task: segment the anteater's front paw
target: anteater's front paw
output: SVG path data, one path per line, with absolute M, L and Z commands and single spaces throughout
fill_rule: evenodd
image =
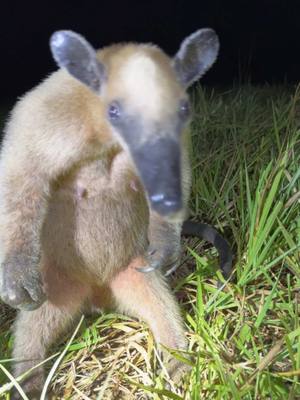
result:
M 0 268 L 0 296 L 3 301 L 12 307 L 24 310 L 32 310 L 36 309 L 45 301 L 46 297 L 43 288 L 41 276 L 37 266 L 31 264 L 29 260 L 21 255 L 15 255 L 7 258 L 2 264 Z
M 138 269 L 142 272 L 150 272 L 157 269 L 161 269 L 166 275 L 168 275 L 177 268 L 180 262 L 181 248 L 179 243 L 166 243 L 163 242 L 159 243 L 151 243 L 146 252 L 145 257 L 147 264 L 145 267 Z

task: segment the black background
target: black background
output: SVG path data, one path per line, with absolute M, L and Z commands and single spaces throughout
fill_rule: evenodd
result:
M 278 0 L 242 1 L 214 0 L 198 1 L 172 0 L 150 1 L 62 1 L 40 2 L 21 1 L 4 1 L 1 5 L 0 43 L 1 47 L 1 77 L 0 104 L 11 105 L 17 97 L 35 85 L 44 77 L 56 68 L 51 56 L 48 45 L 49 37 L 53 31 L 60 29 L 72 29 L 82 34 L 97 48 L 116 42 L 129 41 L 154 42 L 171 55 L 175 53 L 184 37 L 201 27 L 213 27 L 219 35 L 221 43 L 221 52 L 216 64 L 202 81 L 209 85 L 230 85 L 235 81 L 241 82 L 249 79 L 254 83 L 268 83 L 297 82 L 300 76 L 300 1 Z

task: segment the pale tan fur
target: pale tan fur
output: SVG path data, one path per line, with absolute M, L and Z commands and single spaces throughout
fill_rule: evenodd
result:
M 162 119 L 167 119 L 174 111 L 178 109 L 178 99 L 187 97 L 177 79 L 169 58 L 158 48 L 154 46 L 138 45 L 129 45 L 122 47 L 116 45 L 98 52 L 98 59 L 105 64 L 108 62 L 109 68 L 109 77 L 111 84 L 104 88 L 104 94 L 107 98 L 109 102 L 115 99 L 126 99 L 126 103 L 138 114 L 143 115 L 149 120 L 158 121 Z M 148 133 L 146 129 L 140 137 L 141 143 L 147 140 Z M 171 133 L 166 131 L 165 134 Z
M 186 343 L 181 317 L 174 298 L 167 286 L 162 271 L 144 275 L 134 269 L 146 264 L 145 254 L 148 246 L 148 235 L 151 242 L 163 243 L 175 239 L 178 257 L 181 221 L 171 224 L 165 223 L 156 215 L 150 213 L 144 191 L 127 150 L 121 146 L 105 118 L 106 106 L 113 98 L 124 97 L 134 104 L 129 88 L 119 80 L 126 80 L 126 69 L 134 67 L 135 57 L 155 70 L 152 84 L 160 87 L 159 111 L 152 103 L 148 113 L 157 113 L 158 118 L 174 111 L 176 101 L 185 94 L 177 81 L 168 57 L 155 46 L 130 45 L 113 46 L 97 53 L 109 72 L 108 81 L 99 97 L 62 70 L 57 71 L 20 100 L 13 111 L 7 127 L 0 160 L 0 264 L 10 252 L 34 252 L 36 247 L 42 249 L 40 269 L 42 273 L 48 300 L 37 310 L 30 312 L 20 311 L 15 326 L 15 342 L 13 356 L 19 360 L 14 368 L 16 376 L 44 358 L 48 348 L 78 316 L 82 311 L 93 304 L 99 307 L 113 307 L 148 322 L 157 341 L 169 347 L 185 348 Z M 189 192 L 190 175 L 186 145 L 183 138 L 183 165 L 184 201 L 186 210 Z M 43 380 L 41 369 L 25 385 L 26 390 L 39 390 Z M 134 106 L 142 113 L 142 104 L 138 103 Z

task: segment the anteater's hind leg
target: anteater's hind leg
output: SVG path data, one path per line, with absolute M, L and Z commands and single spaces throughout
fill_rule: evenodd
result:
M 152 330 L 155 340 L 167 347 L 179 349 L 186 349 L 186 341 L 183 327 L 183 323 L 177 303 L 168 286 L 161 272 L 157 270 L 149 273 L 141 273 L 135 269 L 145 265 L 145 260 L 141 257 L 132 261 L 129 266 L 115 277 L 110 284 L 113 296 L 119 311 L 129 314 L 147 322 Z M 168 361 L 169 367 L 169 372 L 174 376 L 183 367 L 173 359 Z
M 43 304 L 40 308 L 34 311 L 21 311 L 18 316 L 14 326 L 14 332 L 15 336 L 13 352 L 13 356 L 16 360 L 14 367 L 14 376 L 16 377 L 38 364 L 45 358 L 48 348 L 69 328 L 77 321 L 85 302 L 90 295 L 90 289 L 88 286 L 71 279 L 54 269 L 47 274 L 47 290 L 49 300 Z M 40 398 L 41 389 L 44 382 L 44 374 L 43 367 L 38 367 L 21 385 L 25 392 L 28 393 L 30 399 Z M 12 398 L 19 398 L 16 392 Z

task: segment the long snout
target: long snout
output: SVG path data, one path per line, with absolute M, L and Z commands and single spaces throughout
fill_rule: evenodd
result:
M 171 138 L 166 137 L 159 138 L 150 142 L 146 142 L 139 146 L 131 150 L 131 154 L 148 196 L 151 208 L 162 216 L 171 216 L 176 214 L 182 210 L 181 164 L 181 155 L 179 140 Z

